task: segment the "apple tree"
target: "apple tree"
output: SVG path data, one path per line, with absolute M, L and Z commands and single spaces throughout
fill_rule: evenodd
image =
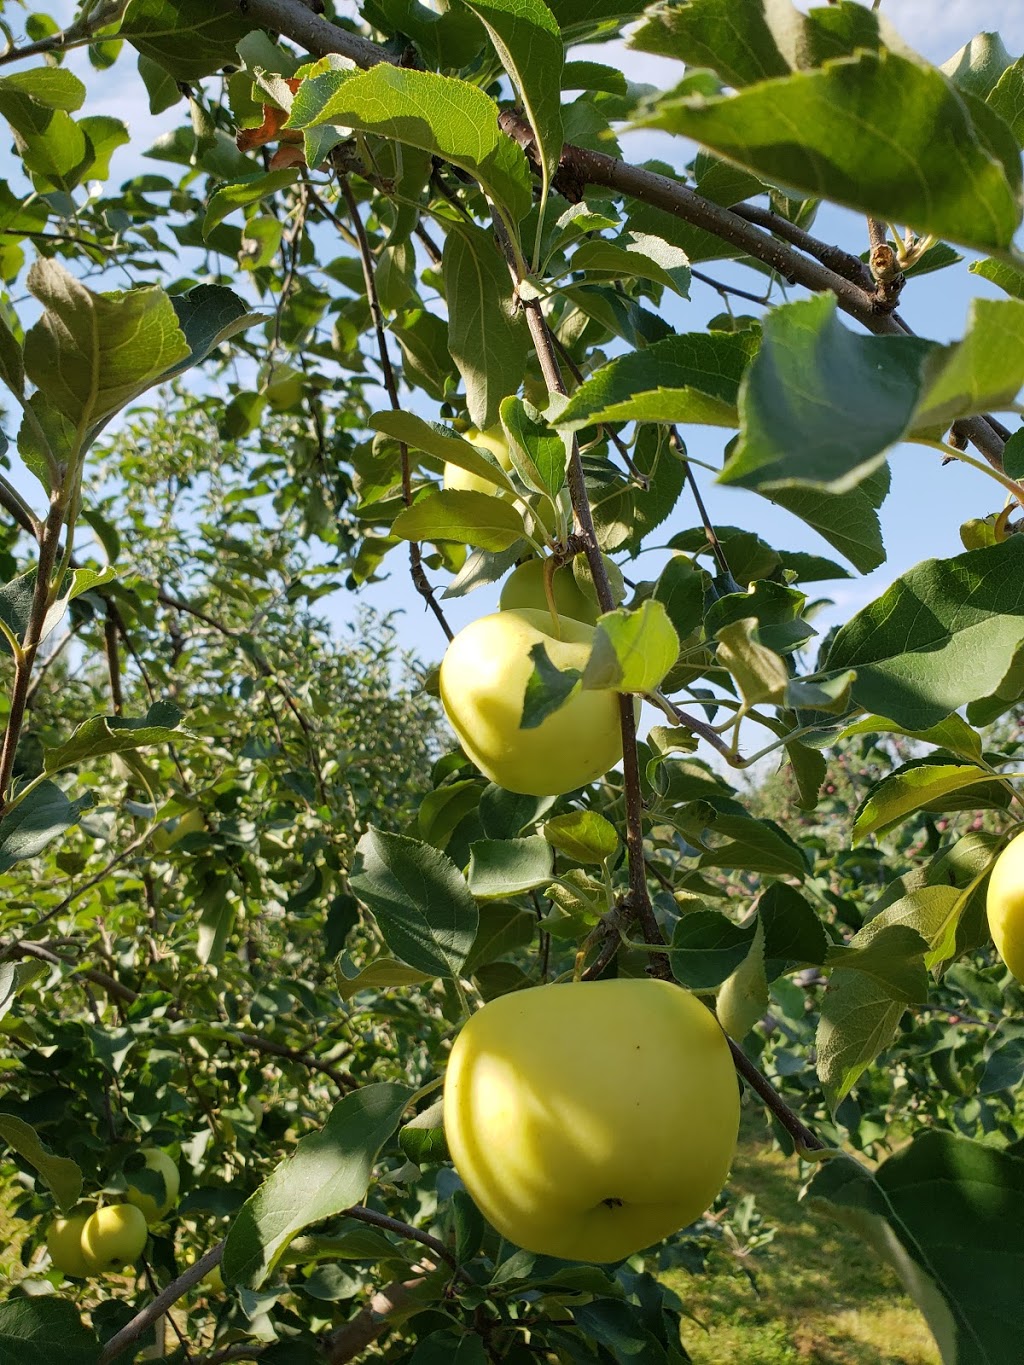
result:
M 681 991 L 726 1061 L 728 1086 L 787 1154 L 817 1216 L 839 1220 L 893 1266 L 925 1315 L 946 1365 L 1016 1361 L 1024 1231 L 1023 990 L 993 949 L 985 911 L 989 875 L 1021 826 L 1019 709 L 1024 697 L 1024 440 L 1014 420 L 1024 379 L 1024 260 L 1013 247 L 1022 216 L 1024 65 L 987 33 L 935 68 L 874 7 L 848 0 L 804 12 L 783 0 L 682 0 L 645 9 L 611 0 L 368 0 L 355 11 L 320 0 L 83 0 L 76 10 L 0 10 L 0 110 L 11 141 L 0 191 L 0 1045 L 1 1267 L 0 1356 L 32 1365 L 167 1362 L 682 1362 L 685 1301 L 667 1274 L 730 1210 L 606 1264 L 547 1254 L 488 1224 L 447 1149 L 440 1092 L 453 1039 L 493 1001 L 587 999 L 610 978 Z M 824 616 L 823 584 L 880 570 L 891 460 L 972 468 L 958 551 L 895 573 L 846 620 Z M 604 1051 L 577 1025 L 571 1077 L 550 1066 L 542 1100 L 556 1109 L 583 1072 L 602 1085 L 608 1130 L 624 1139 L 628 1065 L 603 1068 L 611 1049 L 643 1028 L 613 1012 Z M 339 630 L 337 601 L 401 578 L 433 633 L 429 671 L 403 652 L 395 624 L 363 609 Z M 977 287 L 962 337 L 942 345 L 914 324 L 916 304 L 939 280 Z M 630 83 L 615 62 L 624 31 L 631 49 L 676 63 L 664 90 Z M 711 1085 L 685 1097 L 661 1087 L 686 1151 Z M 1024 888 L 1003 862 L 998 909 L 1024 937 Z M 119 116 L 130 99 L 160 121 L 150 147 Z M 678 1173 L 663 1131 L 638 1183 Z M 666 160 L 630 161 L 637 133 L 655 134 Z M 798 550 L 776 547 L 772 507 L 787 515 Z

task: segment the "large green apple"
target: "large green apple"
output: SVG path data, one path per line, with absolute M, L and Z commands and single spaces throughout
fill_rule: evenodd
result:
M 549 608 L 544 586 L 545 561 L 538 558 L 530 558 L 515 568 L 503 585 L 498 606 L 503 610 L 526 608 L 545 611 Z M 596 622 L 600 612 L 598 604 L 587 597 L 577 583 L 570 564 L 565 564 L 554 571 L 552 584 L 557 614 L 592 625 Z
M 128 1203 L 140 1209 L 149 1224 L 155 1223 L 164 1217 L 177 1200 L 180 1184 L 178 1167 L 167 1153 L 157 1148 L 149 1148 L 140 1152 L 144 1162 L 144 1168 L 155 1173 L 162 1179 L 164 1190 L 162 1199 L 158 1199 L 148 1190 L 143 1189 L 133 1181 L 133 1172 L 129 1169 L 126 1173 L 128 1191 L 125 1197 Z
M 573 1260 L 613 1262 L 653 1244 L 697 1219 L 714 1200 L 726 1178 L 735 1148 L 739 1118 L 738 1086 L 727 1041 L 713 1015 L 696 998 L 672 983 L 646 978 L 535 987 L 497 997 L 472 1016 L 457 1038 L 447 1067 L 443 1104 L 445 1133 L 455 1168 L 478 1207 L 501 1234 L 523 1249 Z
M 145 1246 L 149 1230 L 146 1220 L 141 1210 L 132 1204 L 118 1204 L 105 1206 L 95 1211 L 86 1221 L 82 1230 L 81 1247 L 92 1272 L 119 1271 L 134 1263 L 141 1254 Z
M 987 914 L 990 931 L 997 951 L 1010 972 L 1020 981 L 1024 981 L 1024 833 L 1013 839 L 1001 853 L 992 871 L 987 892 Z
M 64 1274 L 80 1278 L 88 1277 L 93 1269 L 82 1248 L 82 1232 L 93 1210 L 89 1209 L 80 1213 L 74 1213 L 68 1217 L 57 1217 L 50 1223 L 46 1236 L 46 1245 L 53 1265 Z
M 501 467 L 507 472 L 511 470 L 512 464 L 508 443 L 500 425 L 481 432 L 471 427 L 465 434 L 465 440 L 493 455 Z M 443 485 L 444 489 L 475 491 L 498 495 L 503 493 L 496 484 L 453 463 L 447 461 L 444 468 Z
M 500 612 L 474 621 L 457 634 L 448 647 L 440 669 L 439 686 L 444 709 L 466 753 L 493 782 L 510 791 L 532 795 L 556 795 L 572 791 L 602 776 L 621 759 L 621 736 L 617 693 L 602 690 L 578 691 L 534 729 L 520 729 L 526 685 L 534 669 L 529 650 L 540 643 L 557 669 L 585 668 L 594 636 L 594 628 L 566 617 L 558 618 L 559 639 L 552 636 L 556 625 L 549 611 L 521 609 Z

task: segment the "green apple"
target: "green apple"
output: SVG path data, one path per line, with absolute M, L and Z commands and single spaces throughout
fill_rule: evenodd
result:
M 496 484 L 451 462 L 445 462 L 443 484 L 444 489 L 475 491 L 508 496 Z M 465 439 L 475 446 L 486 451 L 495 457 L 499 465 L 507 472 L 511 470 L 512 464 L 509 448 L 500 425 L 481 432 L 472 427 L 465 432 Z
M 510 791 L 531 795 L 554 795 L 570 792 L 600 777 L 622 759 L 618 695 L 608 690 L 578 691 L 534 729 L 519 728 L 527 683 L 533 671 L 530 649 L 541 643 L 555 668 L 583 670 L 587 662 L 594 636 L 593 627 L 566 617 L 558 618 L 559 639 L 554 637 L 555 622 L 549 612 L 516 608 L 478 619 L 459 632 L 448 646 L 439 672 L 439 690 L 446 713 L 466 753 L 492 781 Z
M 46 1245 L 53 1265 L 64 1274 L 78 1278 L 87 1278 L 92 1272 L 92 1267 L 82 1248 L 82 1232 L 93 1210 L 89 1209 L 66 1217 L 57 1217 L 50 1223 L 46 1236 Z
M 990 877 L 987 893 L 987 914 L 989 927 L 996 949 L 1008 969 L 1020 981 L 1024 981 L 1024 834 L 1018 834 L 999 855 Z
M 95 1211 L 86 1221 L 82 1230 L 81 1244 L 85 1259 L 93 1272 L 120 1271 L 137 1260 L 145 1247 L 149 1229 L 142 1211 L 131 1203 L 105 1206 Z
M 739 1118 L 739 1090 L 727 1041 L 712 1013 L 681 987 L 657 979 L 617 979 L 529 988 L 498 997 L 474 1014 L 457 1038 L 446 1071 L 443 1105 L 445 1135 L 455 1168 L 479 1209 L 502 1235 L 525 1250 L 575 1260 L 611 1263 L 653 1244 L 697 1219 L 713 1201 L 726 1179 L 735 1148 Z
M 503 610 L 526 608 L 547 611 L 549 607 L 544 586 L 545 561 L 538 558 L 530 558 L 515 568 L 503 585 L 498 606 Z M 554 570 L 552 586 L 556 609 L 559 615 L 592 625 L 596 622 L 600 611 L 598 604 L 590 599 L 577 584 L 570 563 Z
M 157 1148 L 149 1148 L 140 1152 L 146 1170 L 154 1172 L 163 1181 L 163 1197 L 159 1200 L 147 1189 L 143 1189 L 133 1182 L 133 1174 L 130 1169 L 125 1173 L 128 1184 L 127 1202 L 140 1210 L 149 1224 L 161 1221 L 177 1200 L 180 1184 L 178 1167 L 167 1153 Z

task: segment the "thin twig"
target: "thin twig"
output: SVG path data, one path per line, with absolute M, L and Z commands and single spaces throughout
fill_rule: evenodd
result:
M 412 1225 L 357 1204 L 343 1210 L 342 1215 L 363 1223 L 417 1242 L 427 1247 L 457 1273 L 461 1271 L 458 1262 L 453 1254 L 440 1240 L 429 1233 Z
M 669 440 L 677 455 L 684 463 L 684 472 L 700 516 L 705 535 L 721 572 L 731 583 L 735 583 L 723 548 L 708 514 L 705 504 L 690 463 L 687 457 L 685 445 L 675 425 L 670 428 Z
M 393 410 L 400 411 L 401 406 L 387 342 L 384 320 L 376 285 L 372 251 L 358 207 L 346 174 L 339 173 L 338 180 L 358 242 L 363 275 L 377 342 L 378 352 L 386 390 Z M 422 565 L 422 553 L 418 542 L 410 540 L 409 551 L 411 579 L 425 604 L 433 613 L 449 642 L 453 634 Z M 402 466 L 402 481 L 403 499 L 407 508 L 412 502 L 412 492 L 408 446 L 403 442 L 399 442 Z

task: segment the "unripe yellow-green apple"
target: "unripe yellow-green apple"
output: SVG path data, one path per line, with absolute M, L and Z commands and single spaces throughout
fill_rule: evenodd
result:
M 81 1246 L 86 1260 L 93 1272 L 118 1271 L 135 1262 L 145 1247 L 149 1229 L 142 1211 L 133 1204 L 117 1204 L 105 1206 L 97 1210 L 86 1220 L 82 1232 Z
M 1005 965 L 1018 980 L 1024 982 L 1024 834 L 1018 834 L 1007 846 L 998 857 L 990 877 L 987 895 L 987 914 L 990 931 L 996 948 Z
M 149 1148 L 138 1154 L 143 1157 L 146 1168 L 160 1176 L 164 1186 L 164 1197 L 158 1200 L 153 1194 L 133 1183 L 133 1174 L 130 1170 L 126 1172 L 128 1191 L 125 1197 L 128 1203 L 140 1209 L 148 1223 L 155 1223 L 164 1217 L 177 1200 L 180 1184 L 178 1167 L 169 1155 L 161 1149 Z
M 482 432 L 470 427 L 465 434 L 465 439 L 475 446 L 484 449 L 494 456 L 501 468 L 508 472 L 512 467 L 511 455 L 502 429 L 499 425 Z M 443 484 L 444 489 L 474 491 L 492 494 L 503 492 L 495 483 L 481 476 L 466 470 L 451 462 L 445 462 Z
M 739 1118 L 738 1086 L 727 1041 L 711 1012 L 682 988 L 658 979 L 619 979 L 528 988 L 497 997 L 472 1016 L 457 1038 L 447 1067 L 443 1103 L 445 1137 L 456 1169 L 476 1205 L 503 1236 L 526 1250 L 574 1260 L 613 1262 L 655 1243 L 701 1216 L 724 1184 L 735 1149 Z
M 82 1231 L 91 1214 L 92 1209 L 66 1217 L 57 1217 L 50 1223 L 46 1236 L 46 1245 L 53 1265 L 64 1274 L 84 1279 L 92 1273 L 92 1267 L 82 1248 Z
M 499 599 L 499 607 L 503 610 L 522 608 L 549 610 L 544 584 L 545 560 L 530 558 L 514 569 L 504 584 Z M 593 625 L 597 620 L 600 610 L 596 602 L 591 601 L 577 584 L 570 564 L 565 564 L 554 571 L 552 585 L 557 614 Z
M 494 782 L 509 791 L 531 795 L 555 795 L 570 792 L 600 777 L 622 759 L 618 695 L 607 690 L 578 690 L 536 728 L 520 729 L 526 686 L 534 667 L 529 650 L 541 643 L 555 668 L 582 670 L 588 661 L 595 628 L 565 617 L 558 619 L 559 639 L 552 635 L 555 625 L 550 612 L 516 608 L 481 618 L 461 630 L 448 646 L 439 672 L 439 689 L 445 711 L 467 755 Z

